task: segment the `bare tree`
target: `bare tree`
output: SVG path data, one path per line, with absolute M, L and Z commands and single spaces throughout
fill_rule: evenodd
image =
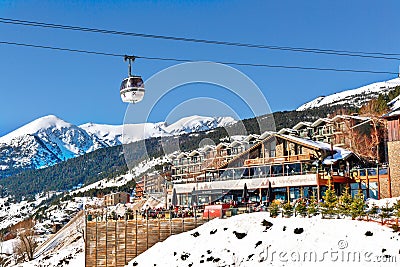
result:
M 29 220 L 24 226 L 24 227 L 19 230 L 18 236 L 18 240 L 14 245 L 14 252 L 17 257 L 17 261 L 19 262 L 30 261 L 34 259 L 34 253 L 37 249 L 38 245 L 34 231 L 34 224 L 32 220 Z
M 379 151 L 379 147 L 384 139 L 386 134 L 385 129 L 385 123 L 381 116 L 385 109 L 379 106 L 377 100 L 371 100 L 360 109 L 359 113 L 363 116 L 368 118 L 368 119 L 357 123 L 351 118 L 343 120 L 342 124 L 336 126 L 336 131 L 341 133 L 340 139 L 341 138 L 346 148 L 351 150 L 363 158 L 369 161 L 374 161 L 380 158 L 382 151 Z M 339 115 L 345 111 L 338 111 Z

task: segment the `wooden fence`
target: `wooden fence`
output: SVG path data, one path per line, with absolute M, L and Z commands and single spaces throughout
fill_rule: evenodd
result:
M 131 260 L 155 244 L 168 238 L 169 236 L 191 230 L 205 223 L 208 219 L 190 217 L 188 218 L 158 219 L 142 219 L 138 218 L 131 220 L 122 220 L 94 221 L 86 221 L 85 264 L 86 267 L 123 267 Z

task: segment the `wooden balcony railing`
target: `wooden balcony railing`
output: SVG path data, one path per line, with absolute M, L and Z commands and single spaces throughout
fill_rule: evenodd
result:
M 289 162 L 304 161 L 311 160 L 312 156 L 311 154 L 301 154 L 297 155 L 293 155 L 280 157 L 262 158 L 250 159 L 245 160 L 245 166 L 258 165 L 264 164 L 267 163 L 282 163 Z

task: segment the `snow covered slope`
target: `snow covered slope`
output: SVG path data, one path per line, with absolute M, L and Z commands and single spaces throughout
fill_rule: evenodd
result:
M 96 138 L 101 142 L 107 146 L 112 146 L 134 142 L 140 140 L 147 139 L 153 137 L 157 137 L 168 134 L 161 128 L 162 123 L 147 123 L 139 124 L 117 125 L 106 125 L 100 124 L 88 123 L 80 126 L 83 129 L 90 135 L 94 138 Z
M 131 261 L 128 265 L 129 267 L 166 266 L 202 266 L 241 266 L 245 267 L 262 266 L 371 266 L 397 266 L 400 259 L 399 250 L 399 233 L 393 233 L 389 227 L 382 226 L 374 222 L 368 222 L 346 219 L 339 219 L 325 220 L 317 217 L 307 218 L 292 217 L 288 218 L 270 218 L 268 212 L 257 212 L 259 213 L 245 214 L 235 216 L 229 219 L 215 219 L 191 231 L 170 237 L 163 242 L 157 244 Z M 272 224 L 269 228 L 262 225 L 263 219 Z
M 35 120 L 20 128 L 0 138 L 0 170 L 14 169 L 19 168 L 40 168 L 52 165 L 57 163 L 95 150 L 105 146 L 97 140 L 88 135 L 84 130 L 53 115 L 49 115 Z
M 334 105 L 345 104 L 360 107 L 367 102 L 373 98 L 377 98 L 379 94 L 387 93 L 392 90 L 397 86 L 400 86 L 400 78 L 397 78 L 390 80 L 371 84 L 354 89 L 344 91 L 327 96 L 321 96 L 311 101 L 304 104 L 297 109 L 297 111 L 302 111 L 319 107 L 326 105 Z
M 215 117 L 193 116 L 183 118 L 172 124 L 163 128 L 168 133 L 172 135 L 177 135 L 194 132 L 205 131 L 213 129 L 218 127 L 222 127 L 230 125 L 236 122 L 232 117 Z
M 193 116 L 182 119 L 166 127 L 166 122 L 122 125 L 118 126 L 89 123 L 79 126 L 74 125 L 63 120 L 53 115 L 49 115 L 38 119 L 0 138 L 0 177 L 8 176 L 16 173 L 24 169 L 37 169 L 53 165 L 65 160 L 76 157 L 100 148 L 114 146 L 154 137 L 177 135 L 194 132 L 210 130 L 222 126 L 226 126 L 234 123 L 235 119 L 228 117 L 211 117 Z
M 106 145 L 111 146 L 130 143 L 136 141 L 154 137 L 178 135 L 195 132 L 205 131 L 220 127 L 228 126 L 236 122 L 232 117 L 216 117 L 194 116 L 189 116 L 181 119 L 167 126 L 166 122 L 135 124 L 129 124 L 117 126 L 88 123 L 78 126 L 83 129 L 87 132 L 87 133 Z

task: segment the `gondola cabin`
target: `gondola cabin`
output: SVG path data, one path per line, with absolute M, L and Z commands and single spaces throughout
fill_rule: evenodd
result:
M 141 77 L 139 76 L 131 76 L 129 77 L 124 79 L 121 84 L 120 91 L 121 98 L 123 102 L 132 103 L 137 103 L 141 101 L 143 99 L 145 91 L 144 87 L 144 83 Z

